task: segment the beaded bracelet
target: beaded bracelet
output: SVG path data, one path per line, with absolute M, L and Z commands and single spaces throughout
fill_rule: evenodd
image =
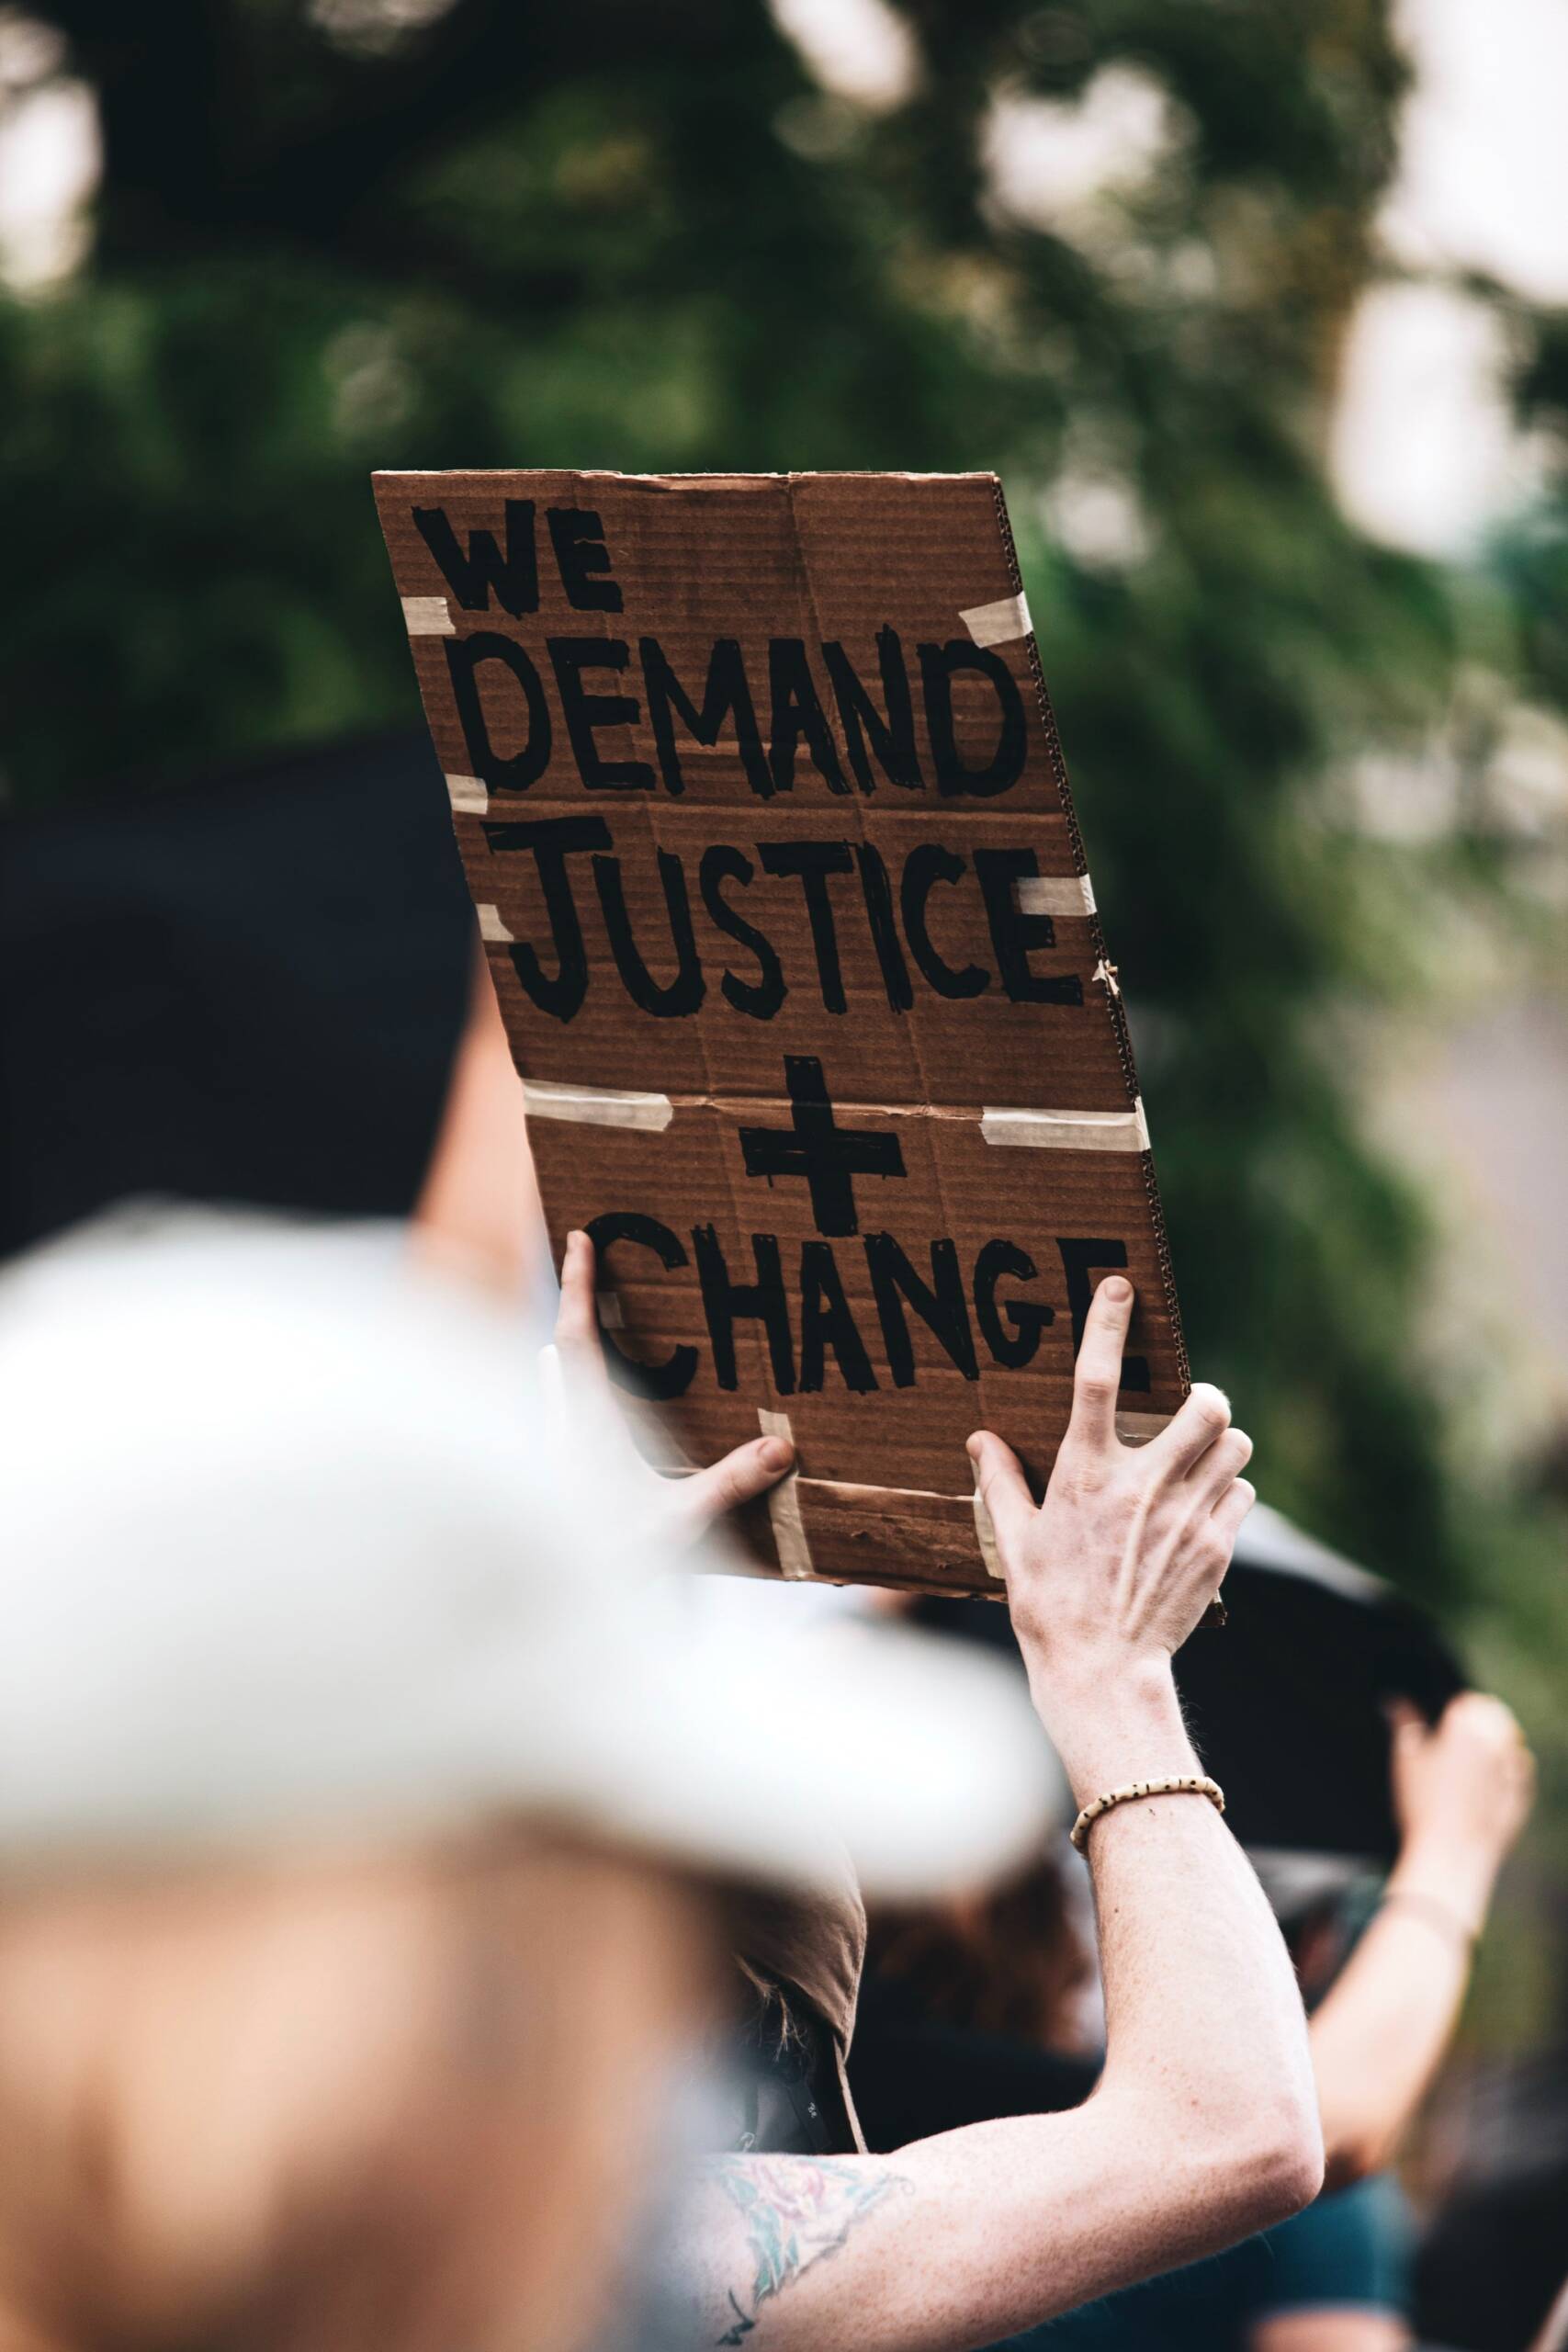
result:
M 1226 1807 L 1224 1792 L 1217 1782 L 1208 1776 L 1183 1776 L 1123 1785 L 1098 1796 L 1081 1810 L 1069 1833 L 1072 1845 L 1081 1855 L 1086 1849 L 1089 1828 L 1100 1816 L 1120 1804 L 1133 1801 L 1178 1793 L 1198 1794 L 1206 1797 L 1223 1815 Z

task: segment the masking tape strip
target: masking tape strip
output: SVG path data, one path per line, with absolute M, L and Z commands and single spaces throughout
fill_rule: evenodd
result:
M 513 936 L 503 922 L 496 906 L 487 902 L 476 902 L 476 912 L 481 939 L 491 944 L 507 944 L 513 941 Z
M 448 774 L 445 778 L 452 808 L 457 812 L 485 814 L 489 807 L 489 796 L 487 788 L 480 780 L 471 776 Z
M 613 1292 L 601 1290 L 596 1293 L 596 1302 L 599 1320 L 602 1329 L 619 1330 L 624 1328 L 624 1314 L 619 1297 Z
M 1021 912 L 1058 917 L 1082 919 L 1096 913 L 1096 902 L 1089 875 L 1064 877 L 1020 876 L 1015 886 L 1016 905 Z
M 1115 1417 L 1115 1433 L 1122 1442 L 1135 1446 L 1145 1445 L 1159 1435 L 1174 1417 L 1168 1414 L 1118 1411 Z
M 979 1549 L 987 1573 L 996 1581 L 1004 1582 L 991 1517 L 981 1492 L 979 1469 L 976 1464 L 974 1467 L 974 1487 L 973 1508 Z
M 960 610 L 959 617 L 976 644 L 987 648 L 1022 639 L 1032 633 L 1032 622 L 1026 597 L 1021 591 L 1017 595 L 981 606 Z
M 1092 1151 L 1148 1151 L 1150 1140 L 1141 1098 L 1130 1113 L 1112 1113 L 1035 1110 L 986 1106 L 980 1123 L 983 1138 L 989 1145 Z
M 815 1575 L 798 1495 L 798 1470 L 794 1468 L 768 1492 L 767 1503 L 783 1576 L 789 1580 L 810 1580 Z M 760 1408 L 758 1417 L 761 1433 L 793 1442 L 793 1433 L 788 1415 Z
M 673 1118 L 673 1106 L 668 1094 L 610 1090 L 538 1080 L 524 1080 L 525 1108 L 530 1115 L 582 1125 L 634 1128 L 662 1133 Z
M 423 635 L 454 636 L 457 629 L 445 596 L 414 596 L 400 598 L 407 631 L 411 637 Z

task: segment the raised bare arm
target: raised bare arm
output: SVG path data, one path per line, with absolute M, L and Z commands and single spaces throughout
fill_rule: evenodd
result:
M 1341 2187 L 1384 2166 L 1393 2157 L 1447 2050 L 1469 1979 L 1472 1945 L 1484 1922 L 1496 1874 L 1526 1819 L 1533 1792 L 1533 1763 L 1515 1717 L 1502 1702 L 1474 1691 L 1456 1696 L 1432 1730 L 1410 1709 L 1396 1722 L 1392 1765 L 1402 1848 L 1380 1909 L 1312 2019 L 1311 2046 L 1319 2095 L 1330 2186 Z
M 990 2121 L 913 2144 L 886 2158 L 726 2157 L 694 2199 L 682 2251 L 703 2343 L 755 2342 L 754 2352 L 952 2352 L 989 2343 L 1122 2284 L 1220 2247 L 1298 2209 L 1322 2180 L 1322 2151 L 1303 2018 L 1289 1962 L 1261 1890 L 1219 1815 L 1202 1798 L 1175 1795 L 1122 1805 L 1098 1820 L 1089 1838 L 1107 2003 L 1108 2064 L 1093 2098 L 1070 2114 Z M 971 1441 L 1037 1706 L 1081 1803 L 1116 1784 L 1196 1772 L 1169 1663 L 1216 1590 L 1252 1493 L 1239 1475 L 1251 1452 L 1217 1390 L 1198 1387 L 1166 1431 L 1139 1451 L 1120 1444 L 1113 1422 L 1132 1291 L 1117 1277 L 1100 1285 L 1076 1370 L 1074 1414 L 1043 1507 L 1034 1506 L 1014 1455 L 988 1432 Z

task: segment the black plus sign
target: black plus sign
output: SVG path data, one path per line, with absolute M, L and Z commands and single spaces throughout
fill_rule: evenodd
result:
M 809 1186 L 813 1216 L 818 1231 L 826 1237 L 849 1236 L 859 1230 L 852 1182 L 855 1176 L 905 1177 L 907 1170 L 896 1134 L 845 1131 L 836 1126 L 820 1062 L 816 1057 L 785 1056 L 785 1081 L 794 1116 L 791 1128 L 742 1127 L 739 1132 L 745 1170 L 753 1177 L 804 1176 Z

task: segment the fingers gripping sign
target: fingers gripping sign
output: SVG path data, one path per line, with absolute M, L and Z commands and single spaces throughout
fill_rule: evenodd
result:
M 599 1433 L 611 1429 L 623 1453 L 622 1467 L 646 1503 L 649 1529 L 681 1547 L 697 1544 L 718 1519 L 772 1487 L 793 1465 L 794 1449 L 787 1440 L 770 1434 L 737 1447 L 716 1463 L 680 1478 L 666 1477 L 642 1460 L 632 1442 L 607 1373 L 601 1336 L 595 1282 L 596 1254 L 588 1235 L 575 1230 L 568 1238 L 560 1275 L 560 1299 L 547 1374 L 564 1416 L 592 1420 Z
M 1133 1286 L 1118 1275 L 1101 1282 L 1090 1306 L 1076 1367 L 1071 1417 L 1043 1504 L 1036 1509 L 1015 1454 L 992 1432 L 977 1431 L 968 1443 L 991 1519 L 1014 1622 L 1026 1652 L 1044 1663 L 1071 1660 L 1075 1675 L 1168 1657 L 1196 1627 L 1224 1578 L 1239 1526 L 1255 1497 L 1242 1473 L 1251 1456 L 1250 1440 L 1231 1426 L 1228 1402 L 1217 1388 L 1200 1384 L 1159 1437 L 1137 1449 L 1121 1443 L 1114 1426 L 1122 1352 L 1133 1309 Z

